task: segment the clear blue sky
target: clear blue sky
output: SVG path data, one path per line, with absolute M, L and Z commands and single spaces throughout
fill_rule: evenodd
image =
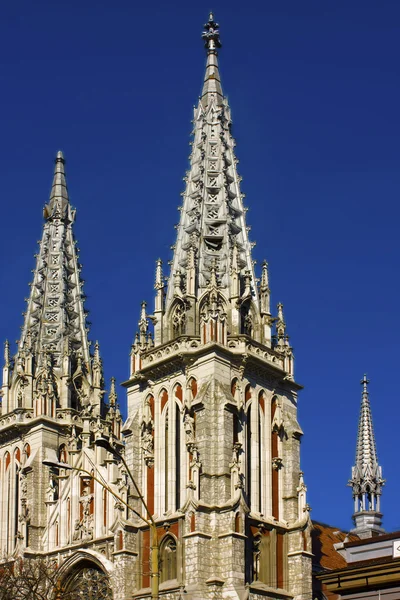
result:
M 288 331 L 295 349 L 297 380 L 306 387 L 300 396 L 299 413 L 304 433 L 302 459 L 313 517 L 345 528 L 351 526 L 352 496 L 346 485 L 354 458 L 362 374 L 368 372 L 379 458 L 387 481 L 382 504 L 387 530 L 400 529 L 398 506 L 400 484 L 397 449 L 400 397 L 397 379 L 399 358 L 399 220 L 400 176 L 399 69 L 400 7 L 398 0 L 262 1 L 214 0 L 212 7 L 220 24 L 223 47 L 220 56 L 222 83 L 232 108 L 239 164 L 258 265 L 265 256 L 269 260 L 273 303 L 284 302 Z M 59 148 L 65 152 L 70 196 L 79 213 L 76 225 L 92 325 L 91 338 L 100 340 L 107 378 L 114 374 L 120 382 L 128 377 L 128 357 L 142 298 L 153 302 L 154 263 L 156 258 L 170 259 L 189 149 L 192 109 L 201 89 L 205 57 L 200 35 L 210 6 L 192 2 L 72 1 L 66 2 L 3 2 L 0 11 L 0 137 L 1 255 L 0 338 L 18 339 L 37 241 L 41 237 L 42 213 L 51 185 L 54 156 Z

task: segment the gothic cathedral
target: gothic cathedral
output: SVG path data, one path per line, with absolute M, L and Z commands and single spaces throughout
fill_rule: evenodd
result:
M 202 93 L 194 113 L 192 151 L 169 278 L 164 278 L 162 260 L 156 262 L 155 305 L 151 315 L 143 302 L 137 332 L 130 354 L 130 370 L 124 386 L 127 392 L 127 418 L 123 423 L 113 382 L 106 402 L 99 345 L 89 343 L 78 251 L 73 233 L 75 213 L 69 202 L 62 154 L 58 152 L 50 198 L 44 212 L 44 227 L 17 352 L 14 358 L 6 341 L 0 424 L 0 549 L 3 560 L 44 556 L 56 563 L 61 589 L 77 597 L 122 600 L 160 597 L 169 600 L 311 599 L 310 518 L 300 461 L 301 428 L 297 420 L 298 385 L 295 381 L 293 351 L 287 336 L 282 304 L 278 304 L 276 316 L 271 314 L 267 263 L 262 264 L 260 279 L 256 278 L 232 136 L 230 108 L 222 90 L 217 58 L 220 45 L 218 26 L 211 13 L 203 34 L 208 59 Z

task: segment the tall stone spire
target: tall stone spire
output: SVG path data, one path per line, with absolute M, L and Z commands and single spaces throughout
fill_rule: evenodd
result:
M 368 390 L 369 381 L 366 374 L 361 382 L 363 387 L 360 416 L 359 421 L 355 465 L 352 469 L 352 478 L 349 483 L 353 490 L 354 506 L 354 513 L 353 518 L 356 526 L 353 531 L 363 538 L 384 533 L 381 524 L 382 515 L 380 511 L 380 498 L 383 484 L 382 470 L 378 463 Z
M 149 315 L 155 329 L 154 344 L 159 345 L 182 335 L 198 335 L 204 343 L 215 341 L 226 345 L 228 336 L 246 335 L 271 348 L 277 338 L 271 335 L 271 325 L 276 321 L 269 312 L 270 292 L 266 265 L 262 269 L 260 287 L 255 274 L 252 253 L 253 244 L 249 238 L 250 227 L 246 225 L 246 211 L 240 186 L 241 180 L 237 170 L 238 161 L 234 153 L 235 142 L 231 132 L 231 112 L 221 86 L 217 53 L 221 47 L 219 27 L 211 13 L 202 33 L 207 55 L 204 83 L 201 96 L 194 110 L 192 152 L 190 156 L 190 167 L 184 179 L 186 186 L 183 196 L 180 219 L 168 283 L 164 298 L 164 283 L 160 274 L 158 280 L 154 315 Z M 287 353 L 289 348 L 276 345 L 277 351 Z
M 3 397 L 7 397 L 7 405 L 3 402 L 3 413 L 18 407 L 31 407 L 33 397 L 38 395 L 45 382 L 54 388 L 58 408 L 91 406 L 99 410 L 102 396 L 102 382 L 101 363 L 90 355 L 88 336 L 88 326 L 84 304 L 83 281 L 80 276 L 81 267 L 72 228 L 75 218 L 75 211 L 70 205 L 65 175 L 65 162 L 62 152 L 57 152 L 53 181 L 48 204 L 44 208 L 44 229 L 38 252 L 29 296 L 12 377 L 7 377 L 3 382 Z M 43 406 L 48 411 L 49 403 L 44 401 Z M 24 383 L 21 391 L 21 379 Z M 12 392 L 13 386 L 18 391 Z

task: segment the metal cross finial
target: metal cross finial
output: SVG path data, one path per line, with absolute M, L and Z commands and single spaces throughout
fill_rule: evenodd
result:
M 216 49 L 221 47 L 221 44 L 219 36 L 219 24 L 214 21 L 214 16 L 211 11 L 209 15 L 209 20 L 204 26 L 205 29 L 202 34 L 202 39 L 205 40 L 205 48 L 209 51 L 215 51 Z
M 364 374 L 364 376 L 360 383 L 363 385 L 363 392 L 366 393 L 367 393 L 367 387 L 370 382 L 368 379 L 366 374 Z

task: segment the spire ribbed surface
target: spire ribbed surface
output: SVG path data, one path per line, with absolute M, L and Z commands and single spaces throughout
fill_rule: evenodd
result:
M 177 288 L 177 280 L 182 276 L 194 265 L 195 271 L 194 293 L 199 299 L 209 284 L 214 270 L 221 293 L 229 298 L 231 282 L 230 271 L 235 268 L 241 277 L 246 273 L 250 280 L 249 289 L 255 304 L 259 305 L 251 251 L 240 184 L 241 179 L 237 171 L 237 160 L 234 152 L 235 142 L 231 133 L 231 114 L 227 100 L 223 95 L 218 66 L 217 49 L 221 47 L 218 26 L 213 17 L 212 13 L 203 33 L 207 54 L 206 69 L 202 94 L 198 104 L 194 111 L 194 124 L 192 150 L 190 158 L 190 168 L 185 177 L 186 186 L 169 281 L 167 296 L 167 307 L 171 303 Z
M 57 367 L 60 362 L 61 352 L 66 351 L 79 354 L 84 363 L 88 366 L 90 359 L 86 320 L 83 301 L 82 281 L 79 274 L 81 269 L 78 259 L 72 228 L 76 212 L 70 206 L 65 175 L 65 162 L 62 153 L 58 152 L 55 162 L 54 176 L 49 201 L 44 210 L 45 223 L 39 250 L 30 294 L 19 346 L 21 350 L 29 349 L 33 354 L 52 353 Z
M 383 533 L 381 526 L 380 497 L 385 482 L 382 476 L 382 470 L 378 463 L 373 427 L 371 410 L 368 391 L 369 382 L 365 374 L 361 383 L 363 387 L 360 416 L 359 421 L 356 454 L 355 465 L 352 469 L 352 477 L 348 484 L 352 487 L 354 502 L 354 519 L 356 527 L 353 531 L 362 537 Z
M 372 417 L 367 385 L 369 382 L 365 375 L 362 381 L 363 389 L 360 415 L 359 420 L 357 443 L 355 465 L 362 477 L 374 474 L 378 465 L 375 440 L 373 429 Z

